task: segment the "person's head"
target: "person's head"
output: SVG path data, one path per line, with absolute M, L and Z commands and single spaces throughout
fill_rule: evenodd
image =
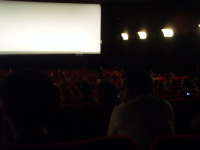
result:
M 170 72 L 170 77 L 175 77 L 175 74 L 172 72 Z
M 95 89 L 96 95 L 96 99 L 97 97 L 98 102 L 103 103 L 117 103 L 118 101 L 118 90 L 116 86 L 116 85 L 106 80 L 103 80 L 99 81 L 96 85 Z
M 152 78 L 156 77 L 155 76 L 154 72 L 151 70 L 150 69 L 149 73 Z
M 181 82 L 181 87 L 184 89 L 188 89 L 190 87 L 190 83 L 191 84 L 189 79 L 187 78 L 183 78 Z
M 153 79 L 153 87 L 156 88 L 157 87 L 159 82 L 157 80 Z
M 171 90 L 172 85 L 172 81 L 170 80 L 165 80 L 163 83 L 164 92 L 165 91 L 167 92 Z
M 82 82 L 80 86 L 80 89 L 82 96 L 87 97 L 90 95 L 91 91 L 91 85 L 87 82 Z
M 196 83 L 199 79 L 198 77 L 194 77 L 192 80 L 192 81 L 195 85 Z
M 196 83 L 195 82 L 197 92 L 200 92 L 200 80 L 197 80 Z
M 67 102 L 71 101 L 71 97 L 73 96 L 71 89 L 67 87 L 67 82 L 64 82 L 60 83 L 60 93 L 61 101 L 62 99 L 63 103 L 67 103 Z
M 167 80 L 170 80 L 171 78 L 170 74 L 166 74 L 164 75 Z
M 9 76 L 4 82 L 1 93 L 5 112 L 6 116 L 8 116 L 12 122 L 15 127 L 20 130 L 28 130 L 37 128 L 44 127 L 48 118 L 48 116 L 52 108 L 53 104 L 57 97 L 55 89 L 52 82 L 51 81 L 47 76 L 39 72 L 35 71 L 28 70 L 24 70 L 15 73 Z
M 158 82 L 157 87 L 158 88 L 163 88 L 163 83 L 162 82 Z
M 118 73 L 115 71 L 114 71 L 112 79 L 115 81 L 118 79 Z
M 153 92 L 153 81 L 149 74 L 144 71 L 140 70 L 138 71 L 132 71 L 127 73 L 122 77 L 120 91 L 120 100 L 123 102 L 125 102 L 133 99 L 139 95 L 142 94 L 152 94 Z

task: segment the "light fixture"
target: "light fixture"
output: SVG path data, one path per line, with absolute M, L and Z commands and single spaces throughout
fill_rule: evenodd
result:
M 128 40 L 128 34 L 126 33 L 122 33 L 121 35 L 123 39 L 124 40 Z
M 164 35 L 164 37 L 173 37 L 174 32 L 173 31 L 172 29 L 162 29 L 162 31 Z
M 142 39 L 146 39 L 147 37 L 147 36 L 146 32 L 138 32 L 138 34 L 141 40 Z

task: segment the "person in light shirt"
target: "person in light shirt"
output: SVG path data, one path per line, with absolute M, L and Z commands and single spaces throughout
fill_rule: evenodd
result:
M 111 116 L 108 130 L 107 135 L 128 135 L 132 137 L 138 144 L 142 150 L 145 150 L 149 149 L 149 146 L 153 139 L 161 135 L 171 134 L 175 134 L 174 121 L 174 113 L 172 108 L 170 104 L 164 100 L 157 98 L 153 96 L 153 83 L 152 79 L 149 74 L 143 71 L 133 71 L 126 74 L 122 77 L 121 85 L 120 90 L 120 94 L 121 104 L 117 105 L 114 109 Z

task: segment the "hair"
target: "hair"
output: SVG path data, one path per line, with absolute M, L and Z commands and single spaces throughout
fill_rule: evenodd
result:
M 196 83 L 196 87 L 199 92 L 200 89 L 200 80 L 197 80 Z
M 97 83 L 95 90 L 96 92 L 96 96 L 99 102 L 102 103 L 117 103 L 119 102 L 118 95 L 118 90 L 115 84 L 112 83 L 106 80 L 101 80 L 101 81 Z
M 138 95 L 143 94 L 148 94 L 146 93 L 153 94 L 153 81 L 151 77 L 148 73 L 143 70 L 132 70 L 134 71 L 130 71 L 122 76 L 122 79 L 126 79 L 127 80 L 126 84 L 127 88 L 131 91 L 131 90 L 135 90 L 134 89 L 135 84 L 137 87 L 137 93 Z
M 163 83 L 162 82 L 158 82 L 157 87 L 158 88 L 163 88 Z
M 171 89 L 172 85 L 172 81 L 170 80 L 165 80 L 163 83 L 163 87 L 165 91 L 169 91 Z
M 199 79 L 198 77 L 194 77 L 192 80 L 195 85 L 196 83 Z
M 185 88 L 189 88 L 191 83 L 189 79 L 187 78 L 183 78 L 181 82 L 181 83 L 184 89 Z
M 69 102 L 70 100 L 71 102 L 71 99 L 73 95 L 73 94 L 70 88 L 67 87 L 67 82 L 63 81 L 65 82 L 60 83 L 60 95 L 63 102 L 61 103 L 65 103 L 64 104 Z
M 82 82 L 80 86 L 81 94 L 84 96 L 89 96 L 91 92 L 91 87 L 89 83 L 87 82 Z
M 3 103 L 5 110 L 6 115 L 10 117 L 16 127 L 21 128 L 27 128 L 45 124 L 48 118 L 48 116 L 52 108 L 53 104 L 57 97 L 55 88 L 49 77 L 37 71 L 29 70 L 22 70 L 11 75 L 5 80 L 3 85 L 2 88 L 2 97 Z

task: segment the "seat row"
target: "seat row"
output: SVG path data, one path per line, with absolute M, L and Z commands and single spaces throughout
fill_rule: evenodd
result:
M 107 132 L 111 114 L 113 109 L 116 105 L 101 105 L 98 103 L 83 103 L 79 105 L 69 104 L 61 105 L 55 108 L 51 117 L 50 121 L 48 125 L 49 129 L 54 136 L 59 137 L 73 139 L 85 139 L 108 135 Z M 174 111 L 175 117 L 175 123 L 176 133 L 181 135 L 186 134 L 190 134 L 190 124 L 193 119 L 200 113 L 200 103 L 199 99 L 193 98 L 189 99 L 183 98 L 177 98 L 179 99 L 168 100 L 172 107 Z
M 102 105 L 98 103 L 85 103 L 78 105 L 72 104 L 68 104 L 57 106 L 53 111 L 49 120 L 48 125 L 48 131 L 55 137 L 68 140 L 68 141 L 80 139 L 85 139 L 107 135 L 107 132 L 111 114 L 113 109 L 115 105 Z
M 200 100 L 195 98 L 189 98 L 191 99 L 183 98 L 177 98 L 179 99 L 168 100 L 168 101 L 171 105 L 174 111 L 175 119 L 175 125 L 176 133 L 179 134 L 183 135 L 186 134 L 191 134 L 191 131 L 190 126 L 193 119 L 197 117 L 197 116 L 200 112 Z
M 83 103 L 78 105 L 74 104 L 70 104 L 60 105 L 54 108 L 47 124 L 48 130 L 50 134 L 54 137 L 58 138 L 58 140 L 63 139 L 67 141 L 71 141 L 76 140 L 92 138 L 107 135 L 107 132 L 112 111 L 115 105 L 102 105 L 98 103 Z M 175 116 L 175 126 L 177 134 L 190 134 L 190 126 L 191 120 L 197 116 L 200 112 L 200 103 L 199 99 L 192 98 L 194 99 L 178 98 L 180 99 L 167 100 L 172 106 Z M 0 117 L 3 118 L 1 113 Z
M 107 136 L 90 139 L 71 142 L 58 143 L 42 144 L 22 144 L 0 143 L 0 149 L 3 150 L 28 150 L 26 149 L 33 150 L 100 150 L 104 149 L 115 150 L 140 150 L 140 149 L 134 140 L 127 136 L 118 135 L 114 136 Z M 189 149 L 195 150 L 199 150 L 200 148 L 200 135 L 184 135 L 180 136 L 176 135 L 164 135 L 166 136 L 161 136 L 156 138 L 151 144 L 149 150 L 191 150 Z

